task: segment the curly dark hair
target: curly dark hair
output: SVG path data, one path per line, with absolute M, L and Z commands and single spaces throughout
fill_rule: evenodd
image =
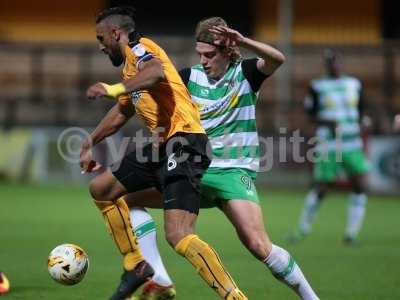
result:
M 121 28 L 129 32 L 135 30 L 135 9 L 130 6 L 120 6 L 116 7 L 106 8 L 97 15 L 96 20 L 96 25 L 106 19 L 110 18 L 110 21 Z

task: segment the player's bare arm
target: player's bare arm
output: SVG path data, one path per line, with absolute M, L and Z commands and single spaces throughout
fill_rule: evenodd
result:
M 261 42 L 245 37 L 239 32 L 228 27 L 222 26 L 214 26 L 210 31 L 220 38 L 214 42 L 217 44 L 229 46 L 234 46 L 236 45 L 247 49 L 253 52 L 260 57 L 257 63 L 258 70 L 266 75 L 271 75 L 285 60 L 285 56 L 278 50 L 273 47 Z
M 139 72 L 136 76 L 123 82 L 128 92 L 135 91 L 145 89 L 149 89 L 159 82 L 163 80 L 165 77 L 164 71 L 160 60 L 156 58 L 152 58 L 151 60 L 140 63 L 138 67 Z
M 333 135 L 335 135 L 336 131 L 337 122 L 334 120 L 330 120 L 322 119 L 318 116 L 319 98 L 318 93 L 311 87 L 313 86 L 309 86 L 309 92 L 307 98 L 306 96 L 305 104 L 305 108 L 308 114 L 311 123 L 312 123 L 317 126 L 327 126 L 330 130 Z
M 134 114 L 134 108 L 132 104 L 127 105 L 123 105 L 119 103 L 116 103 L 102 120 L 96 128 L 86 140 L 82 143 L 80 157 L 80 166 L 84 172 L 89 172 L 98 170 L 101 166 L 93 160 L 92 147 L 113 134 L 119 130 Z
M 89 87 L 86 94 L 88 99 L 95 99 L 103 96 L 107 97 L 116 98 L 120 95 L 139 90 L 148 89 L 152 87 L 160 81 L 164 79 L 165 76 L 161 62 L 157 58 L 153 58 L 150 60 L 145 62 L 141 62 L 138 67 L 139 71 L 136 76 L 117 84 L 111 85 L 99 82 Z

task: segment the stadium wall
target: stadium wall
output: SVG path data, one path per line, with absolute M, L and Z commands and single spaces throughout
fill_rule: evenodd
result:
M 94 41 L 94 32 L 93 22 L 97 12 L 105 6 L 104 0 L 89 0 L 81 1 L 77 0 L 61 1 L 42 0 L 38 1 L 10 0 L 2 0 L 0 3 L 0 40 L 11 42 L 19 41 L 28 42 L 41 42 L 45 41 L 50 42 L 71 42 Z
M 333 1 L 303 0 L 301 1 L 287 1 L 292 3 L 293 7 L 293 17 L 292 42 L 295 44 L 328 44 L 377 45 L 382 42 L 381 33 L 381 1 L 377 0 L 359 0 L 353 1 L 339 0 Z M 255 27 L 255 35 L 258 39 L 270 41 L 279 41 L 278 14 L 279 0 L 257 0 L 254 5 L 256 18 Z

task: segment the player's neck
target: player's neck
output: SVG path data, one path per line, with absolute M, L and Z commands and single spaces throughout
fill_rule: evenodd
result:
M 225 75 L 228 71 L 229 68 L 231 64 L 229 61 L 222 69 L 221 73 L 217 76 L 214 78 L 212 78 L 213 80 L 218 81 L 225 76 Z
M 328 73 L 327 76 L 328 78 L 333 79 L 337 79 L 341 78 L 342 74 L 341 76 L 341 73 Z
M 125 35 L 121 35 L 120 41 L 119 42 L 119 46 L 124 59 L 125 61 L 126 57 L 126 47 L 128 46 L 129 40 L 127 36 Z

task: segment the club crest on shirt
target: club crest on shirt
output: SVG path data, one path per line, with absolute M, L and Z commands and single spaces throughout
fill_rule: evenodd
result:
M 143 45 L 139 43 L 140 44 L 135 45 L 132 49 L 132 52 L 138 57 L 142 57 L 144 54 L 145 56 L 146 50 Z

